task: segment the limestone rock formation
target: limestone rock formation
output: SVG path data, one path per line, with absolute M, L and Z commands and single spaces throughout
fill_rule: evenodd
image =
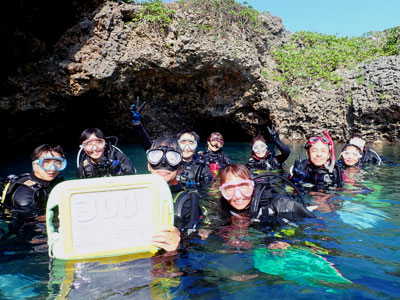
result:
M 203 139 L 212 131 L 220 130 L 228 140 L 247 141 L 257 129 L 257 124 L 274 123 L 283 137 L 288 140 L 302 140 L 310 133 L 319 133 L 326 128 L 334 138 L 343 141 L 355 132 L 366 135 L 369 140 L 398 141 L 400 137 L 399 98 L 400 57 L 383 57 L 360 66 L 355 71 L 342 71 L 344 86 L 325 88 L 318 82 L 301 91 L 300 97 L 293 99 L 285 95 L 279 83 L 261 74 L 273 72 L 275 64 L 270 52 L 271 48 L 286 43 L 290 37 L 279 18 L 266 14 L 259 15 L 260 23 L 256 26 L 241 23 L 216 8 L 213 1 L 188 1 L 183 4 L 171 4 L 176 12 L 170 25 L 157 27 L 149 23 L 135 24 L 132 20 L 139 12 L 140 7 L 122 2 L 105 1 L 100 3 L 95 10 L 84 14 L 77 24 L 68 29 L 60 38 L 49 55 L 37 61 L 26 64 L 20 72 L 8 78 L 12 93 L 1 96 L 0 112 L 3 124 L 0 130 L 5 139 L 27 141 L 60 137 L 76 141 L 81 131 L 87 127 L 100 127 L 108 134 L 116 134 L 127 138 L 131 136 L 129 105 L 139 97 L 148 102 L 142 121 L 152 136 L 177 132 L 183 129 L 192 128 L 199 132 Z M 194 3 L 202 3 L 202 10 L 198 9 Z

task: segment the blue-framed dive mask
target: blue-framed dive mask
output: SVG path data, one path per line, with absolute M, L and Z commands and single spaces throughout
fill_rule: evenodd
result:
M 181 153 L 167 147 L 159 147 L 161 148 L 147 150 L 146 154 L 148 162 L 149 162 L 153 169 L 164 169 L 172 171 L 176 171 L 179 167 L 181 160 L 182 162 L 182 157 Z
M 262 143 L 263 144 L 254 144 L 252 148 L 252 151 L 256 153 L 265 151 L 268 148 L 266 144 Z
M 57 157 L 42 157 L 38 159 L 32 162 L 32 163 L 36 163 L 39 164 L 40 167 L 46 171 L 48 171 L 52 169 L 53 168 L 57 171 L 62 171 L 66 168 L 67 164 L 67 160 L 65 158 Z

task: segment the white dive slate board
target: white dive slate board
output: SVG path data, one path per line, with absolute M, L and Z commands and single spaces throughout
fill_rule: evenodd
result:
M 127 176 L 96 178 L 65 181 L 55 186 L 49 197 L 46 212 L 46 224 L 50 256 L 62 259 L 83 259 L 119 255 L 142 252 L 157 252 L 157 248 L 151 245 L 150 239 L 158 230 L 173 227 L 173 200 L 168 186 L 164 179 L 156 175 L 133 175 Z M 54 217 L 55 208 L 58 208 L 59 227 L 56 226 L 57 221 Z

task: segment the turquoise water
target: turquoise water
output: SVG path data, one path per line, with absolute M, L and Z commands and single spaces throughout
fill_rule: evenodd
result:
M 346 184 L 343 189 L 327 192 L 314 193 L 306 197 L 308 203 L 320 206 L 316 212 L 317 218 L 304 221 L 296 226 L 273 231 L 263 228 L 253 228 L 239 222 L 226 227 L 203 240 L 198 238 L 187 241 L 185 250 L 181 250 L 178 254 L 149 257 L 128 256 L 103 260 L 79 262 L 50 261 L 47 253 L 45 227 L 42 220 L 34 220 L 24 226 L 23 235 L 8 234 L 8 220 L 4 218 L 0 221 L 0 299 L 247 299 L 399 299 L 400 293 L 400 167 L 397 163 L 400 159 L 399 148 L 396 144 L 374 149 L 388 160 L 385 166 L 369 169 L 353 174 L 347 174 L 353 181 Z M 29 152 L 25 156 L 14 157 L 0 165 L 0 176 L 30 171 Z M 134 145 L 121 145 L 122 150 L 130 157 L 140 173 L 147 173 L 144 153 L 141 147 Z M 247 143 L 226 144 L 225 149 L 232 161 L 243 163 L 247 161 L 249 148 Z M 288 251 L 267 249 L 267 245 L 278 237 L 294 246 Z M 68 156 L 69 165 L 64 174 L 67 179 L 75 178 L 75 152 L 71 151 Z M 204 205 L 210 208 L 217 202 L 215 194 L 211 189 L 202 199 Z M 286 165 L 287 170 L 298 155 L 303 152 L 301 145 L 291 145 L 293 151 Z

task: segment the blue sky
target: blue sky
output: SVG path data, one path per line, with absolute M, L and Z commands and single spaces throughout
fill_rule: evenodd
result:
M 259 11 L 269 12 L 273 15 L 281 17 L 284 25 L 288 31 L 294 32 L 302 30 L 330 34 L 337 34 L 340 36 L 360 36 L 370 31 L 379 31 L 400 25 L 400 0 L 273 0 L 247 0 L 247 3 Z M 245 2 L 243 0 L 237 2 Z

